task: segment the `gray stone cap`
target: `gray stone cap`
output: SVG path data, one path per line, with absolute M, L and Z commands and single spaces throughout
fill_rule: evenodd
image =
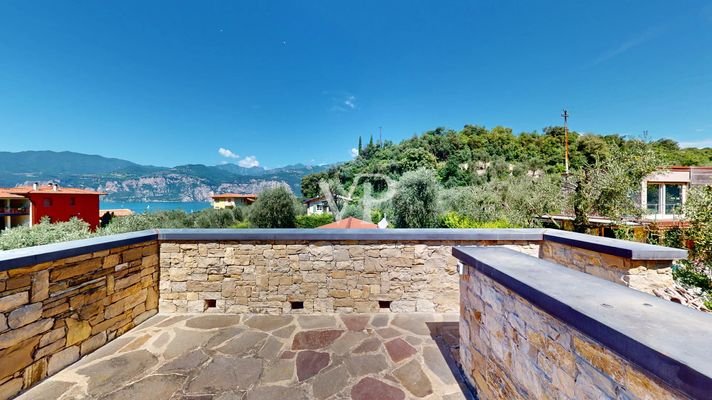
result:
M 62 259 L 79 255 L 158 239 L 157 231 L 153 230 L 142 231 L 119 234 L 50 244 L 10 250 L 0 251 L 0 271 Z
M 464 240 L 481 241 L 541 241 L 544 229 L 160 229 L 159 234 L 159 240 L 178 241 L 232 241 L 263 240 L 286 241 L 340 241 L 344 240 L 365 241 L 383 241 L 387 242 L 400 241 L 460 241 Z
M 498 282 L 542 310 L 609 348 L 621 356 L 661 379 L 673 388 L 681 391 L 694 398 L 708 398 L 712 392 L 712 348 L 709 341 L 712 330 L 712 316 L 600 278 L 502 247 L 457 247 L 452 250 L 454 256 L 470 267 Z
M 638 260 L 674 260 L 687 258 L 687 251 L 685 250 L 629 241 L 604 237 L 590 235 L 560 230 L 546 229 L 543 235 L 544 240 L 555 242 L 602 253 Z

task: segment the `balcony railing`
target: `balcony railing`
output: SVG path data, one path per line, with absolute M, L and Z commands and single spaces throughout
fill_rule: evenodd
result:
M 0 215 L 4 216 L 13 215 L 28 215 L 29 213 L 29 208 L 27 207 L 9 207 L 11 208 L 6 207 L 2 207 L 1 209 L 0 207 Z

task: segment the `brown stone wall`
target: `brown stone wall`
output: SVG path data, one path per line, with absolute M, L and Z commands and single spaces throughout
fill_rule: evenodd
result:
M 550 241 L 542 241 L 540 247 L 539 257 L 598 277 L 648 293 L 653 294 L 653 289 L 662 289 L 673 285 L 671 261 L 641 261 L 597 252 Z
M 614 398 L 637 399 L 685 399 L 683 395 L 672 391 L 662 383 L 592 339 L 541 310 L 508 289 L 467 266 L 468 270 L 461 278 L 460 356 L 465 375 L 477 389 L 479 398 L 483 400 L 502 399 L 593 399 Z
M 294 311 L 312 313 L 353 312 L 379 312 L 379 301 L 390 301 L 390 312 L 457 312 L 459 304 L 457 261 L 450 253 L 453 245 L 505 245 L 534 255 L 538 254 L 538 244 L 522 242 L 401 242 L 395 243 L 350 241 L 328 242 L 208 242 L 161 242 L 160 312 L 176 312 L 285 313 Z M 292 311 L 292 301 L 303 301 L 303 309 Z M 216 304 L 214 308 L 208 308 L 212 301 Z
M 55 373 L 157 313 L 158 297 L 158 243 L 154 241 L 91 253 L 22 268 L 0 272 L 0 399 L 6 399 L 31 386 L 40 380 Z

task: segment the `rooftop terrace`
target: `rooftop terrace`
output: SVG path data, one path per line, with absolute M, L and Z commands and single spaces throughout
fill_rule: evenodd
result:
M 471 398 L 474 391 L 480 399 L 557 398 L 705 398 L 712 390 L 711 349 L 704 341 L 712 327 L 712 317 L 645 293 L 671 282 L 670 263 L 687 255 L 681 250 L 543 229 L 490 230 L 166 230 L 141 232 L 0 252 L 0 399 L 86 398 L 245 399 L 298 398 L 338 399 Z

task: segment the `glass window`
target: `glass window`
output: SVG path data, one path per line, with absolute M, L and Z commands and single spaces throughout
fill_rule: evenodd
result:
M 682 185 L 675 185 L 667 184 L 665 187 L 665 214 L 672 214 L 677 213 L 682 204 Z
M 647 183 L 647 210 L 649 214 L 660 214 L 660 184 L 653 184 Z

